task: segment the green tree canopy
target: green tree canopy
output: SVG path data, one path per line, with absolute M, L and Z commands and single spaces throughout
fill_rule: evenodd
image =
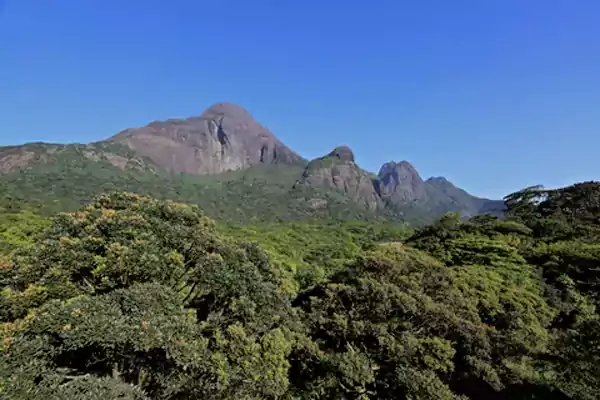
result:
M 134 396 L 138 389 L 153 397 L 267 398 L 281 395 L 287 388 L 287 357 L 294 340 L 291 328 L 294 320 L 288 296 L 282 289 L 285 285 L 268 261 L 267 255 L 254 245 L 237 243 L 216 233 L 213 222 L 194 207 L 127 194 L 114 194 L 101 197 L 78 212 L 59 215 L 34 246 L 16 254 L 12 264 L 2 269 L 3 290 L 1 296 L 4 342 L 0 378 L 2 390 L 15 398 L 38 398 L 49 393 L 69 393 L 81 385 L 91 385 L 101 392 L 107 388 Z
M 25 211 L 4 215 L 6 223 L 0 222 L 5 257 L 0 260 L 0 397 L 11 399 L 102 399 L 226 399 L 366 399 L 370 398 L 507 400 L 560 399 L 593 400 L 600 394 L 600 309 L 600 183 L 589 182 L 551 191 L 535 186 L 506 197 L 506 216 L 481 215 L 468 220 L 451 213 L 412 234 L 403 226 L 359 222 L 331 223 L 256 224 L 251 226 L 218 226 L 197 207 L 123 193 L 100 196 L 77 212 L 55 215 L 51 223 Z

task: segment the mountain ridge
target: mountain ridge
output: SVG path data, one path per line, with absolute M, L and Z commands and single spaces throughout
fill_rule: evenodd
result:
M 188 181 L 205 176 L 216 181 L 224 179 L 223 174 L 237 172 L 238 177 L 248 176 L 243 171 L 263 166 L 272 167 L 267 174 L 287 176 L 287 181 L 278 178 L 279 202 L 287 196 L 295 205 L 302 201 L 306 203 L 303 207 L 313 211 L 344 204 L 352 208 L 354 204 L 368 212 L 404 220 L 410 219 L 407 214 L 420 214 L 419 219 L 432 220 L 449 211 L 455 211 L 467 216 L 490 211 L 494 201 L 473 196 L 441 177 L 422 179 L 414 166 L 407 161 L 384 163 L 377 174 L 364 170 L 356 163 L 354 153 L 348 146 L 339 146 L 324 156 L 308 161 L 283 143 L 244 108 L 230 103 L 221 102 L 210 106 L 200 116 L 152 122 L 139 128 L 128 128 L 104 140 L 87 144 L 30 143 L 0 148 L 0 171 L 5 179 L 22 179 L 11 175 L 28 169 L 33 180 L 54 170 L 54 175 L 44 179 L 55 180 L 57 174 L 66 180 L 69 174 L 96 174 L 101 186 L 114 186 L 118 190 L 123 177 L 138 174 L 141 180 L 154 179 L 169 187 L 174 176 L 189 175 Z M 264 191 L 268 197 L 271 183 L 267 178 L 260 185 L 246 189 Z M 242 193 L 247 182 L 241 181 L 236 193 Z M 295 168 L 303 168 L 303 172 L 294 178 L 295 173 Z
M 339 146 L 326 155 L 311 161 L 306 167 L 301 181 L 296 184 L 316 185 L 334 188 L 339 191 L 343 192 L 354 201 L 371 210 L 385 208 L 394 210 L 402 215 L 405 208 L 412 208 L 421 209 L 420 213 L 432 213 L 438 215 L 447 212 L 458 212 L 464 216 L 469 217 L 481 213 L 492 213 L 499 214 L 503 206 L 503 202 L 476 197 L 457 187 L 446 179 L 441 177 L 434 177 L 423 180 L 414 166 L 406 160 L 398 162 L 391 161 L 383 164 L 378 174 L 375 175 L 359 167 L 355 162 L 354 152 L 347 146 Z

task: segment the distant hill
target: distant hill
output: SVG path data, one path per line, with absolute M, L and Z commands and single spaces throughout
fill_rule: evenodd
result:
M 352 150 L 345 145 L 335 149 L 326 156 L 311 161 L 306 167 L 301 180 L 295 187 L 324 187 L 334 189 L 341 192 L 361 206 L 370 210 L 385 210 L 393 214 L 398 218 L 413 222 L 429 222 L 448 212 L 458 212 L 464 216 L 469 217 L 484 212 L 499 213 L 503 207 L 503 202 L 479 198 L 471 195 L 455 186 L 444 178 L 431 178 L 425 181 L 420 176 L 415 168 L 408 161 L 384 163 L 377 175 L 365 171 L 356 164 Z
M 218 103 L 197 117 L 154 122 L 144 127 L 127 129 L 104 141 L 87 144 L 62 144 L 34 143 L 0 148 L 0 206 L 15 209 L 32 206 L 44 213 L 72 210 L 101 192 L 123 190 L 198 204 L 212 217 L 233 222 L 300 220 L 312 219 L 365 220 L 380 219 L 418 223 L 429 222 L 449 211 L 456 211 L 466 216 L 502 209 L 503 203 L 473 196 L 442 178 L 432 178 L 424 181 L 413 166 L 406 161 L 385 163 L 377 175 L 363 170 L 356 164 L 352 150 L 344 146 L 335 149 L 325 156 L 309 162 L 285 145 L 241 107 L 228 103 Z

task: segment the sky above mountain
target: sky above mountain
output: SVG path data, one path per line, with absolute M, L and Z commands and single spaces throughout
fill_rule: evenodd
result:
M 497 198 L 528 185 L 562 186 L 580 180 L 600 179 L 600 111 L 600 2 L 595 0 L 415 1 L 342 1 L 222 0 L 213 2 L 185 0 L 0 0 L 0 144 L 16 144 L 31 141 L 86 142 L 104 139 L 125 128 L 140 126 L 153 120 L 199 115 L 206 107 L 221 100 L 241 104 L 282 141 L 307 158 L 319 157 L 342 143 L 352 147 L 359 165 L 376 172 L 385 161 L 409 159 L 424 177 L 442 175 L 475 195 Z

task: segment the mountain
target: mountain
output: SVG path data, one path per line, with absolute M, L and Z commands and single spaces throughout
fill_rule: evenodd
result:
M 318 158 L 309 162 L 305 169 L 301 180 L 297 183 L 295 187 L 304 186 L 317 186 L 331 188 L 343 193 L 353 201 L 370 210 L 375 210 L 380 209 L 383 205 L 377 191 L 377 182 L 374 176 L 363 170 L 355 163 L 354 155 L 351 149 L 346 146 L 341 146 L 336 148 L 326 156 Z
M 305 168 L 302 178 L 295 186 L 317 186 L 331 188 L 339 191 L 356 203 L 370 210 L 386 210 L 405 220 L 424 222 L 429 222 L 448 212 L 459 212 L 466 218 L 483 212 L 501 212 L 504 202 L 478 198 L 455 186 L 444 178 L 431 178 L 424 181 L 414 166 L 407 161 L 384 163 L 376 176 L 360 168 L 355 162 L 354 153 L 346 146 L 341 146 L 324 156 L 311 161 Z
M 148 158 L 159 167 L 172 172 L 194 174 L 211 174 L 242 169 L 261 164 L 303 164 L 305 160 L 282 143 L 267 129 L 256 121 L 245 108 L 229 103 L 218 103 L 209 108 L 200 117 L 154 122 L 142 128 L 128 129 L 121 132 L 109 140 L 113 142 L 125 144 L 138 155 Z
M 471 195 L 464 190 L 457 187 L 446 179 L 442 177 L 433 177 L 428 179 L 425 183 L 436 191 L 438 198 L 447 198 L 450 204 L 454 204 L 463 215 L 468 216 L 484 213 L 501 214 L 504 207 L 504 202 L 500 200 L 492 200 L 478 197 Z
M 406 204 L 415 201 L 423 201 L 427 200 L 430 194 L 428 190 L 428 186 L 425 184 L 415 168 L 408 161 L 403 161 L 398 163 L 390 162 L 383 164 L 378 174 L 379 184 L 379 189 L 382 197 L 391 204 Z
M 467 217 L 486 212 L 499 214 L 503 208 L 503 202 L 476 197 L 457 187 L 446 179 L 442 177 L 434 177 L 423 180 L 413 165 L 406 161 L 398 162 L 388 162 L 383 165 L 378 173 L 380 193 L 385 202 L 392 207 L 417 210 L 423 214 L 431 213 L 438 215 L 448 212 L 458 212 Z
M 239 223 L 250 221 L 273 221 L 307 219 L 381 219 L 419 223 L 431 221 L 449 211 L 457 211 L 467 216 L 492 210 L 500 203 L 474 197 L 442 178 L 433 178 L 423 181 L 414 167 L 406 161 L 385 163 L 377 175 L 361 169 L 356 163 L 353 151 L 346 146 L 338 147 L 326 155 L 309 162 L 285 145 L 241 107 L 228 103 L 217 103 L 197 117 L 153 122 L 144 127 L 127 129 L 103 141 L 87 144 L 62 144 L 34 143 L 0 148 L 0 207 L 15 209 L 33 207 L 44 213 L 73 210 L 99 193 L 110 191 L 127 191 L 198 204 L 213 218 Z

